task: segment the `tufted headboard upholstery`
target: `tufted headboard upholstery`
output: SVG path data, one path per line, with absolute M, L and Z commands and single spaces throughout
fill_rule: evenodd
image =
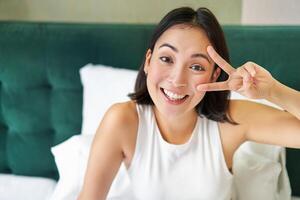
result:
M 0 173 L 10 173 L 22 175 L 50 177 L 55 179 L 59 178 L 50 148 L 75 134 L 80 134 L 82 115 L 82 89 L 78 69 L 88 63 L 98 63 L 117 67 L 137 69 L 141 62 L 153 29 L 153 25 L 105 24 L 82 24 L 48 23 L 0 22 Z M 300 70 L 299 66 L 300 38 L 300 27 L 258 27 L 226 26 L 224 27 L 233 65 L 239 65 L 249 60 L 254 61 L 264 66 L 280 81 L 300 91 Z M 287 165 L 294 195 L 300 195 L 300 150 L 287 149 Z

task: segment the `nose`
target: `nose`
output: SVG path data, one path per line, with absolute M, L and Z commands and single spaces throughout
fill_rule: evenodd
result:
M 177 69 L 175 66 L 171 73 L 169 80 L 175 88 L 176 87 L 183 87 L 187 86 L 187 76 L 184 69 L 182 68 L 177 67 Z

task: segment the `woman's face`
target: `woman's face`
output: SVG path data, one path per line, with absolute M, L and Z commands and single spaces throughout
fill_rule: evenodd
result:
M 206 48 L 211 44 L 205 33 L 202 29 L 184 25 L 175 25 L 164 32 L 156 43 L 152 53 L 149 49 L 146 56 L 145 66 L 144 69 L 147 74 L 147 88 L 152 99 L 158 110 L 167 117 L 175 117 L 195 110 L 195 106 L 201 101 L 205 94 L 205 92 L 197 92 L 196 87 L 200 84 L 215 81 L 219 75 L 220 70 L 214 70 L 214 63 L 209 57 Z

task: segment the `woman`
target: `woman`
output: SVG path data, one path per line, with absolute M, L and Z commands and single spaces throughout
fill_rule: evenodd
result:
M 196 11 L 186 7 L 173 10 L 167 14 L 157 26 L 136 80 L 135 93 L 130 94 L 131 101 L 114 105 L 108 110 L 99 126 L 92 146 L 84 184 L 79 200 L 105 199 L 121 163 L 125 163 L 131 182 L 131 188 L 134 198 L 143 200 L 206 199 L 219 199 L 226 200 L 231 198 L 232 178 L 231 166 L 234 153 L 243 142 L 250 141 L 279 145 L 294 148 L 300 148 L 300 93 L 280 83 L 272 77 L 270 73 L 260 66 L 249 61 L 236 69 L 229 64 L 229 56 L 222 30 L 214 15 L 207 8 L 200 8 Z M 284 111 L 252 102 L 228 99 L 230 89 L 250 98 L 259 99 L 266 99 L 284 109 Z M 286 134 L 281 134 L 283 128 Z

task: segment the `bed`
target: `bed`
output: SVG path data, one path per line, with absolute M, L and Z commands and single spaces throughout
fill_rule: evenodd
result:
M 154 26 L 150 24 L 89 24 L 67 23 L 23 22 L 1 21 L 0 26 L 0 194 L 0 200 L 13 199 L 53 199 L 53 192 L 58 193 L 58 186 L 63 177 L 58 162 L 66 162 L 71 156 L 66 154 L 59 159 L 55 154 L 61 152 L 79 152 L 72 162 L 76 162 L 81 173 L 84 167 L 80 158 L 87 158 L 88 145 L 92 138 L 94 127 L 90 120 L 98 121 L 100 116 L 92 116 L 96 113 L 92 106 L 94 97 L 87 99 L 86 95 L 103 89 L 104 96 L 99 97 L 103 105 L 99 110 L 103 112 L 107 105 L 115 101 L 125 100 L 125 95 L 133 84 L 136 71 L 141 62 Z M 300 38 L 300 26 L 223 26 L 228 44 L 233 65 L 237 66 L 249 60 L 254 61 L 267 68 L 277 80 L 295 89 L 300 90 L 300 70 L 299 66 Z M 264 154 L 271 149 L 273 158 L 281 164 L 282 169 L 286 168 L 292 194 L 295 198 L 300 195 L 300 151 L 295 149 L 287 149 L 263 146 L 258 148 Z M 106 79 L 111 80 L 116 80 L 115 73 L 120 73 L 119 78 L 126 77 L 121 85 L 104 84 Z M 72 181 L 83 178 L 70 176 L 64 177 L 65 187 L 70 187 Z M 86 83 L 85 80 L 93 80 L 93 74 L 95 82 Z M 115 98 L 120 94 L 124 95 L 121 99 Z M 105 97 L 113 95 L 113 100 Z M 122 93 L 116 92 L 122 87 Z M 89 84 L 94 89 L 87 89 Z M 84 79 L 84 73 L 89 74 Z M 71 196 L 64 199 L 76 198 Z M 94 64 L 101 64 L 100 68 Z

